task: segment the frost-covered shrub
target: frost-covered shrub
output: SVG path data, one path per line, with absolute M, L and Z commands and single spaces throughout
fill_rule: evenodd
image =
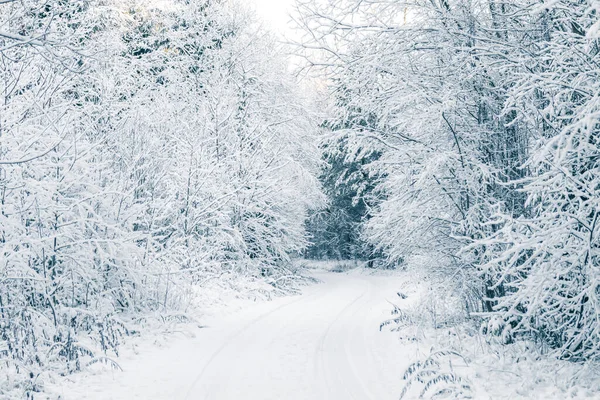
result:
M 418 395 L 418 399 L 469 399 L 473 398 L 473 391 L 469 380 L 461 376 L 455 369 L 453 365 L 460 363 L 467 364 L 465 358 L 457 352 L 450 350 L 444 350 L 440 351 L 432 351 L 430 355 L 422 360 L 419 360 L 411 364 L 405 371 L 403 378 L 406 382 L 400 395 L 401 400 L 405 398 L 409 393 L 413 392 Z
M 524 74 L 513 88 L 513 107 L 520 110 L 523 119 L 527 119 L 538 133 L 535 147 L 527 164 L 532 175 L 519 182 L 527 196 L 527 214 L 515 219 L 503 213 L 496 215 L 497 232 L 478 241 L 475 250 L 483 255 L 482 270 L 493 278 L 491 285 L 502 290 L 494 307 L 496 319 L 500 314 L 513 337 L 527 336 L 555 349 L 558 356 L 571 360 L 597 359 L 600 354 L 599 271 L 598 251 L 599 245 L 598 213 L 600 202 L 600 163 L 599 120 L 600 112 L 599 93 L 597 11 L 586 2 L 563 2 L 562 7 L 536 11 L 542 15 L 535 20 L 545 24 L 546 32 L 532 58 L 538 63 L 535 69 Z M 564 52 L 578 51 L 579 58 L 574 59 Z M 565 81 L 571 82 L 568 88 L 563 85 Z M 540 112 L 544 119 L 539 122 Z
M 0 25 L 11 34 L 1 34 L 0 175 L 0 347 L 3 364 L 36 381 L 23 390 L 39 390 L 37 376 L 44 371 L 66 374 L 115 356 L 124 337 L 139 328 L 134 321 L 148 313 L 168 315 L 193 303 L 191 285 L 225 273 L 265 280 L 275 286 L 289 278 L 289 255 L 308 245 L 303 223 L 308 210 L 323 201 L 314 175 L 317 159 L 313 137 L 318 131 L 305 97 L 289 74 L 273 39 L 253 25 L 251 15 L 238 4 L 210 0 L 189 2 L 123 1 L 26 1 L 0 2 Z

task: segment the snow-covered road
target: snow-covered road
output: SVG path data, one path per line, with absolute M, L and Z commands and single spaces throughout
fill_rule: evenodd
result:
M 253 400 L 330 399 L 334 400 L 361 399 L 385 400 L 397 399 L 402 387 L 401 376 L 411 354 L 406 354 L 407 348 L 400 345 L 394 333 L 378 331 L 380 322 L 389 317 L 390 307 L 386 300 L 395 300 L 399 282 L 398 278 L 387 276 L 374 276 L 357 271 L 347 274 L 321 273 L 315 276 L 324 282 L 307 288 L 303 295 L 277 299 L 271 302 L 251 306 L 225 318 L 213 319 L 208 327 L 197 332 L 194 338 L 180 339 L 166 347 L 155 349 L 149 347 L 136 356 L 120 361 L 124 371 L 87 376 L 72 385 L 60 388 L 65 399 L 176 399 L 201 400 L 242 399 Z

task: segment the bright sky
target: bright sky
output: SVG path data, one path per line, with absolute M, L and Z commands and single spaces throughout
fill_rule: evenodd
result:
M 256 9 L 257 13 L 265 22 L 268 25 L 281 34 L 286 34 L 290 32 L 287 24 L 289 20 L 288 14 L 291 9 L 294 0 L 249 0 L 249 2 L 253 4 Z

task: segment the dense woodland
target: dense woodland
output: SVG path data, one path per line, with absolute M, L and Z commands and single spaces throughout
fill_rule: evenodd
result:
M 287 274 L 290 254 L 300 251 L 308 243 L 304 228 L 307 211 L 324 203 L 315 174 L 319 161 L 315 137 L 319 129 L 305 98 L 293 79 L 273 37 L 257 29 L 251 15 L 238 5 L 215 1 L 31 1 L 1 2 L 0 57 L 2 96 L 0 130 L 0 358 L 5 366 L 31 378 L 27 384 L 34 391 L 38 373 L 49 369 L 64 375 L 116 355 L 122 338 L 130 333 L 132 320 L 149 313 L 182 309 L 190 299 L 190 285 L 224 273 L 250 276 L 273 281 Z
M 530 339 L 556 357 L 578 363 L 600 358 L 600 4 L 592 0 L 298 0 L 293 17 L 301 36 L 293 50 L 301 71 L 293 75 L 282 45 L 258 23 L 242 3 L 228 0 L 0 0 L 0 368 L 16 372 L 22 389 L 36 392 L 37 376 L 46 371 L 65 375 L 114 356 L 139 317 L 181 309 L 191 302 L 194 284 L 227 274 L 257 278 L 275 285 L 290 274 L 291 257 L 360 259 L 377 268 L 420 268 L 441 287 L 440 296 L 452 293 L 464 318 L 483 320 L 483 334 L 500 337 L 504 343 Z M 326 98 L 318 98 L 311 86 L 326 87 Z
M 325 174 L 325 188 L 345 187 L 355 198 L 343 210 L 352 214 L 360 201 L 368 206 L 356 227 L 360 240 L 383 254 L 387 262 L 397 266 L 418 255 L 428 256 L 427 275 L 443 283 L 444 290 L 462 298 L 465 316 L 484 313 L 487 333 L 500 336 L 506 344 L 521 338 L 531 339 L 565 360 L 582 361 L 600 357 L 600 258 L 599 239 L 600 187 L 600 6 L 596 1 L 486 0 L 461 1 L 441 0 L 396 1 L 392 0 L 298 1 L 298 23 L 306 32 L 300 48 L 308 69 L 329 81 L 335 104 L 334 137 L 325 143 L 326 158 L 336 160 Z M 334 224 L 341 211 L 332 210 L 329 219 Z

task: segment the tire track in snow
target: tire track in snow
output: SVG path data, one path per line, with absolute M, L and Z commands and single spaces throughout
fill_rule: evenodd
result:
M 317 357 L 323 376 L 326 381 L 326 389 L 330 395 L 335 395 L 330 399 L 339 399 L 336 395 L 335 390 L 344 389 L 345 395 L 344 399 L 350 398 L 355 400 L 374 399 L 364 383 L 363 379 L 358 371 L 351 358 L 348 349 L 348 340 L 360 324 L 354 324 L 358 319 L 355 317 L 364 309 L 364 305 L 368 304 L 368 300 L 372 290 L 372 284 L 364 279 L 359 279 L 362 284 L 366 284 L 366 288 L 345 307 L 330 324 L 320 340 Z M 330 349 L 329 354 L 335 358 L 335 355 L 343 357 L 347 364 L 342 363 L 338 365 L 327 366 L 326 348 Z M 340 327 L 341 331 L 334 331 L 332 337 L 332 329 L 340 322 L 351 322 Z M 331 346 L 326 344 L 329 338 L 332 342 Z M 341 367 L 345 365 L 349 366 L 349 371 Z M 365 299 L 367 295 L 367 302 L 361 301 Z M 352 390 L 350 386 L 358 391 Z
M 225 317 L 215 318 L 210 329 L 202 329 L 192 338 L 183 338 L 163 347 L 144 348 L 143 354 L 129 357 L 122 362 L 125 371 L 116 375 L 102 373 L 85 377 L 85 385 L 74 384 L 74 396 L 65 398 L 76 400 L 162 400 L 167 399 L 208 400 L 395 400 L 403 387 L 400 378 L 405 368 L 408 348 L 399 345 L 395 334 L 378 331 L 379 323 L 387 316 L 389 305 L 385 298 L 393 298 L 404 280 L 391 276 L 371 275 L 370 271 L 356 270 L 347 274 L 315 273 L 324 283 L 308 288 L 303 296 L 276 299 L 271 303 L 257 304 Z
M 382 346 L 378 346 L 380 332 L 377 328 L 379 321 L 378 310 L 385 307 L 389 283 L 371 276 L 352 274 L 328 274 L 323 277 L 324 283 L 316 287 L 314 291 L 267 311 L 248 322 L 223 326 L 206 344 L 218 337 L 221 332 L 230 334 L 223 340 L 218 340 L 219 347 L 198 365 L 201 370 L 187 390 L 185 400 L 225 400 L 241 398 L 251 400 L 392 400 L 395 393 L 387 382 L 382 382 L 384 367 L 387 373 L 390 369 L 387 361 L 381 366 L 381 356 L 378 360 L 373 353 L 376 348 L 381 353 Z
M 349 367 L 354 378 L 351 382 L 356 382 L 359 387 L 360 392 L 364 396 L 360 397 L 352 397 L 359 399 L 365 399 L 380 400 L 377 396 L 373 394 L 365 382 L 364 377 L 360 372 L 360 370 L 353 354 L 357 350 L 371 349 L 365 338 L 365 330 L 368 326 L 364 324 L 359 324 L 353 323 L 345 341 L 340 341 L 340 344 L 344 344 L 342 348 Z M 355 308 L 354 312 L 350 317 L 350 321 L 361 321 L 363 314 L 369 311 L 368 306 L 371 300 L 373 286 L 371 282 L 368 282 L 366 301 L 359 308 Z M 357 330 L 359 333 L 360 342 L 358 346 L 351 341 L 356 335 Z M 364 363 L 362 365 L 364 369 Z
M 285 304 L 283 304 L 263 314 L 244 325 L 226 339 L 219 348 L 215 351 L 204 365 L 202 369 L 194 381 L 190 386 L 183 400 L 188 400 L 192 392 L 196 386 L 202 379 L 204 375 L 210 366 L 227 347 L 231 346 L 234 340 L 241 335 L 246 332 L 249 328 L 258 323 L 262 320 L 279 311 L 284 308 L 291 306 L 301 301 L 304 301 L 319 294 L 319 292 L 317 291 L 308 295 L 301 295 L 296 299 Z M 205 398 L 209 398 L 208 395 L 212 393 L 208 393 L 202 397 Z

